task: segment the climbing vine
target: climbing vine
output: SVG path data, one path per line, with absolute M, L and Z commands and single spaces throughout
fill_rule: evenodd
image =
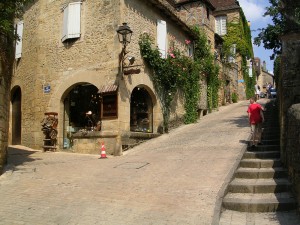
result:
M 200 83 L 201 75 L 206 76 L 210 85 L 211 89 L 215 91 L 218 86 L 218 80 L 214 74 L 219 72 L 214 66 L 211 54 L 204 34 L 202 34 L 198 28 L 194 28 L 194 31 L 197 37 L 195 41 L 195 48 L 194 59 L 183 54 L 175 45 L 174 41 L 170 41 L 170 47 L 166 58 L 162 58 L 159 49 L 154 47 L 154 39 L 147 33 L 140 34 L 139 42 L 141 54 L 144 59 L 150 66 L 153 70 L 152 78 L 154 86 L 162 104 L 163 117 L 164 121 L 164 128 L 165 132 L 168 132 L 168 126 L 170 115 L 171 104 L 175 95 L 178 90 L 182 91 L 185 100 L 184 105 L 185 110 L 184 121 L 186 123 L 192 123 L 197 121 L 197 115 L 198 103 L 200 95 Z M 216 93 L 211 93 L 211 105 L 212 107 L 217 90 Z M 190 45 L 191 41 L 186 39 L 186 45 Z
M 232 22 L 227 24 L 227 34 L 224 36 L 223 53 L 227 58 L 231 54 L 230 49 L 233 44 L 236 44 L 236 50 L 242 58 L 241 64 L 241 68 L 243 76 L 243 79 L 245 83 L 246 93 L 246 97 L 249 98 L 254 95 L 254 87 L 256 80 L 255 70 L 253 70 L 253 76 L 249 75 L 247 63 L 247 59 L 252 59 L 254 55 L 253 50 L 251 39 L 251 33 L 250 28 L 246 19 L 242 11 L 241 12 L 241 16 L 239 22 Z

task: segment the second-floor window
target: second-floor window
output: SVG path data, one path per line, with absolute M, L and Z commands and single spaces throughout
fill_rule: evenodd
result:
M 81 6 L 81 2 L 73 2 L 71 3 L 70 3 L 63 8 L 64 15 L 63 22 L 63 27 L 62 42 L 63 42 L 68 39 L 79 38 L 81 33 L 80 32 L 80 23 L 81 17 L 80 19 Z
M 15 59 L 17 59 L 21 58 L 22 52 L 22 46 L 23 30 L 23 21 L 19 21 L 16 25 L 16 33 L 18 37 L 17 42 L 16 40 L 15 53 Z
M 166 58 L 167 39 L 167 28 L 166 21 L 161 20 L 157 20 L 157 45 L 161 54 L 162 59 L 163 58 Z
M 220 36 L 225 35 L 226 35 L 227 31 L 227 25 L 226 27 L 227 17 L 225 16 L 218 16 L 220 17 L 216 17 L 215 20 L 215 25 L 216 33 L 220 35 Z

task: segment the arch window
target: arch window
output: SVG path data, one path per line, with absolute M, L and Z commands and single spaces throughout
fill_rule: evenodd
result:
M 148 92 L 145 88 L 141 87 L 138 87 L 134 88 L 131 95 L 130 114 L 130 130 L 134 132 L 143 132 L 148 133 L 153 132 L 153 106 L 151 98 Z

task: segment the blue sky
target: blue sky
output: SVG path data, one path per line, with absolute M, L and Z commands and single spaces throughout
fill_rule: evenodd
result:
M 251 28 L 250 26 L 252 36 L 252 40 L 253 39 L 257 36 L 260 31 L 255 31 L 260 28 L 265 28 L 268 24 L 272 24 L 272 21 L 270 17 L 262 17 L 266 10 L 266 7 L 270 6 L 269 1 L 267 0 L 239 0 L 240 5 L 242 8 L 247 20 L 251 22 Z M 261 59 L 261 63 L 266 60 L 267 66 L 267 70 L 271 73 L 273 74 L 273 65 L 274 61 L 269 59 L 272 54 L 272 50 L 270 50 L 264 49 L 262 45 L 259 47 L 253 44 L 254 52 L 255 57 L 259 57 Z

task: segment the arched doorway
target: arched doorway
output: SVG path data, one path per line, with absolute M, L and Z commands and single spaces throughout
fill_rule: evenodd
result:
M 72 134 L 81 131 L 94 130 L 99 125 L 101 109 L 100 104 L 98 92 L 98 88 L 90 83 L 83 83 L 74 85 L 64 99 L 64 112 L 63 135 L 63 149 L 70 149 L 73 144 Z
M 20 87 L 16 87 L 13 91 L 11 95 L 12 113 L 12 144 L 15 145 L 21 144 L 21 102 L 22 100 L 21 89 Z
M 144 87 L 135 87 L 132 92 L 131 96 L 130 107 L 130 130 L 134 132 L 144 132 L 148 133 L 153 132 L 153 103 L 151 97 L 148 92 Z

